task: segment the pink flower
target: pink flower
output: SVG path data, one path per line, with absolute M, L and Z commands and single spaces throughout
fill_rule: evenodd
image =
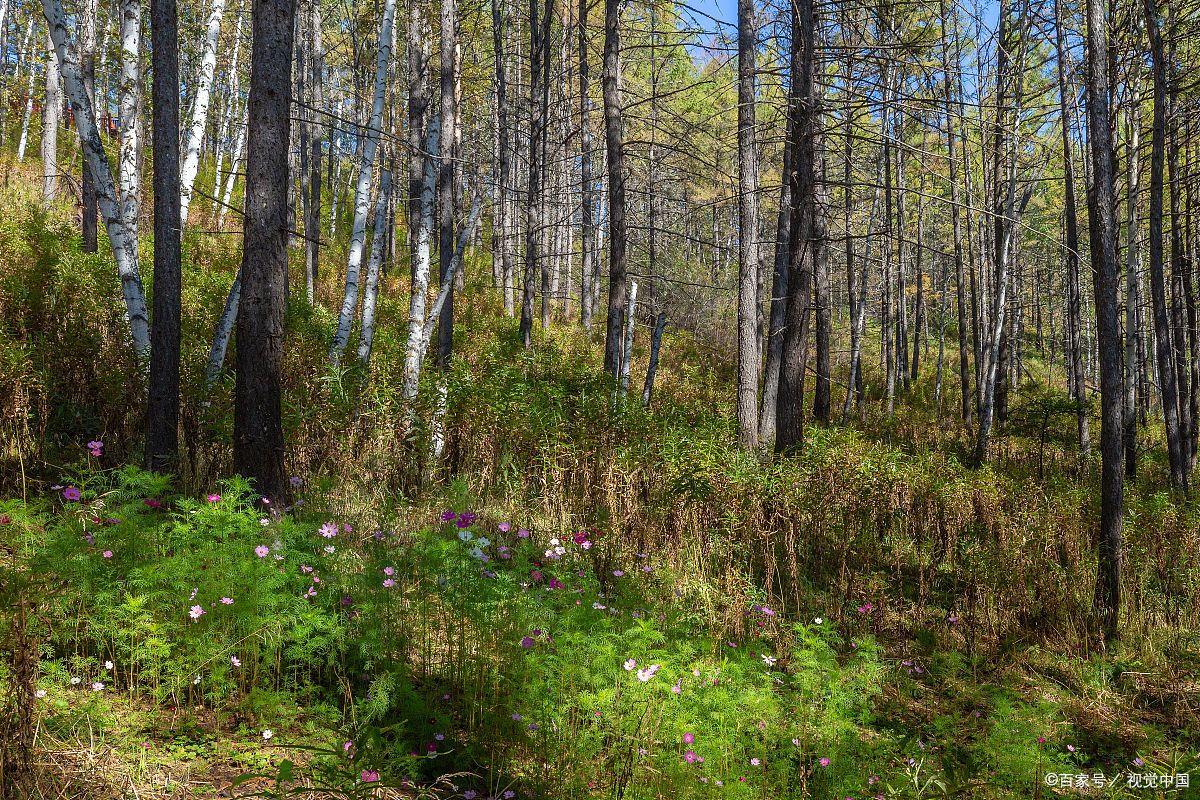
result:
M 231 656 L 230 661 L 231 665 L 236 668 L 241 666 L 241 660 L 236 656 Z
M 637 661 L 631 658 L 624 662 L 623 666 L 626 671 L 630 671 L 634 670 L 637 666 Z
M 328 521 L 319 528 L 319 534 L 325 538 L 334 538 L 337 534 L 337 526 L 333 521 Z
M 270 552 L 268 547 L 264 545 L 260 545 L 255 548 L 255 552 L 257 556 L 261 558 L 267 556 Z
M 378 771 L 365 769 L 361 773 L 361 780 L 366 783 L 379 781 L 380 777 Z
M 144 498 L 143 503 L 148 507 L 155 509 L 160 509 L 162 506 L 162 502 L 156 499 L 152 498 Z
M 392 576 L 396 573 L 394 567 L 388 566 L 383 569 L 383 573 L 388 576 Z
M 750 759 L 750 764 L 756 767 L 761 765 L 761 761 L 759 758 L 755 757 Z
M 684 753 L 684 760 L 690 764 L 698 762 L 698 756 L 693 750 L 689 750 Z
M 62 490 L 62 495 L 65 500 L 74 502 L 80 500 L 81 496 L 81 492 L 77 487 L 69 486 Z
M 869 602 L 857 607 L 857 611 L 861 614 L 865 614 L 869 613 L 874 609 L 873 605 Z
M 498 527 L 500 531 L 506 533 L 511 530 L 511 524 L 506 521 L 500 523 Z
M 387 578 L 382 582 L 383 588 L 392 588 L 396 585 L 394 579 L 391 578 Z
M 692 732 L 688 732 L 683 735 L 683 742 L 689 745 L 693 744 L 695 740 L 695 736 Z
M 202 606 L 198 605 L 193 605 L 189 611 L 189 615 L 193 620 L 194 622 L 198 622 L 199 618 L 206 613 Z
M 235 601 L 229 597 L 222 597 L 220 600 L 221 603 L 225 605 L 232 605 Z
M 87 446 L 92 456 L 97 457 L 102 456 L 103 442 L 99 440 L 92 440 L 87 443 Z
M 213 503 L 219 502 L 221 498 L 219 494 L 209 494 L 207 497 L 208 502 Z
M 829 758 L 825 757 L 820 758 L 818 763 L 823 767 L 829 766 L 831 762 Z
M 103 557 L 107 559 L 111 559 L 113 556 L 113 551 L 109 550 L 105 550 L 102 554 Z
M 529 531 L 525 529 L 519 529 L 516 535 L 520 538 L 525 539 L 529 537 Z

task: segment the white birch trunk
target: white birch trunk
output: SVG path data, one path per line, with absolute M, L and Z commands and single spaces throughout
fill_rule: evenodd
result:
M 216 327 L 205 371 L 205 390 L 211 389 L 219 377 L 236 320 L 240 298 L 241 280 L 240 270 L 230 289 L 223 311 Z
M 68 43 L 68 24 L 61 0 L 41 0 L 51 38 L 54 43 L 59 69 L 76 121 L 86 165 L 93 179 L 99 209 L 103 218 L 121 280 L 127 315 L 135 348 L 140 357 L 148 359 L 150 346 L 148 314 L 138 266 L 137 240 L 129 232 L 123 222 L 112 174 L 95 121 L 91 100 L 84 88 L 76 58 Z
M 121 0 L 120 8 L 121 66 L 121 76 L 118 91 L 119 135 L 119 155 L 118 172 L 120 207 L 120 217 L 130 237 L 137 241 L 140 173 L 138 169 L 139 137 L 138 115 L 140 83 L 141 0 Z
M 620 389 L 622 397 L 627 394 L 630 376 L 631 360 L 634 332 L 636 300 L 638 285 L 636 281 L 630 281 L 629 294 L 626 310 L 624 338 L 620 364 Z
M 238 172 L 241 167 L 246 141 L 248 126 L 247 108 L 243 113 L 241 121 L 240 132 L 231 162 L 229 173 L 226 179 L 223 195 L 217 214 L 217 228 L 222 230 L 225 219 L 230 207 L 234 188 Z
M 375 154 L 380 140 L 387 76 L 392 52 L 395 0 L 385 0 L 378 47 L 372 111 L 365 136 L 355 189 L 355 207 L 348 260 L 344 296 L 337 327 L 330 350 L 330 359 L 337 363 L 348 341 L 357 303 L 358 283 L 365 237 L 371 179 Z
M 33 92 L 36 72 L 31 64 L 29 64 L 29 75 L 26 96 L 26 100 L 21 132 L 19 140 L 17 158 L 19 162 L 23 162 L 28 140 L 28 135 L 33 106 Z M 27 24 L 26 32 L 22 46 L 22 53 L 28 53 L 32 37 L 33 17 L 31 16 Z
M 419 382 L 419 375 L 427 338 L 423 332 L 426 320 L 426 304 L 431 268 L 431 244 L 436 177 L 436 171 L 431 158 L 426 157 L 419 203 L 420 211 L 415 225 L 411 292 L 404 369 L 402 381 L 402 399 L 410 404 L 416 398 Z M 429 154 L 438 150 L 440 138 L 440 117 L 435 116 L 429 124 L 425 152 Z M 450 286 L 453 282 L 444 282 L 444 286 Z
M 56 197 L 58 188 L 57 137 L 62 104 L 58 71 L 55 67 L 53 41 L 47 39 L 48 48 L 44 76 L 45 89 L 42 122 L 41 147 L 42 169 L 42 202 L 44 207 L 49 207 Z
M 380 190 L 376 208 L 372 245 L 363 300 L 362 321 L 357 356 L 365 366 L 369 361 L 373 340 L 378 284 L 384 253 L 384 243 L 386 235 L 387 210 L 389 206 L 391 194 L 391 172 L 384 170 L 381 176 Z
M 192 109 L 191 125 L 186 136 L 184 159 L 181 169 L 181 228 L 186 224 L 188 210 L 199 165 L 200 153 L 206 127 L 216 60 L 216 52 L 222 15 L 226 0 L 214 0 L 207 24 L 206 36 Z
M 222 183 L 222 174 L 225 152 L 224 147 L 238 118 L 238 111 L 240 91 L 240 77 L 238 72 L 244 4 L 243 0 L 236 15 L 236 21 L 234 35 L 234 48 L 228 74 L 225 109 L 214 148 L 216 155 L 212 195 L 217 198 L 221 195 Z

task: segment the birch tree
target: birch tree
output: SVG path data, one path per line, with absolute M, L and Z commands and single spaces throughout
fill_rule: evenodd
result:
M 85 91 L 77 59 L 69 43 L 67 18 L 60 0 L 42 0 L 43 9 L 55 51 L 58 65 L 76 123 L 85 160 L 96 188 L 98 206 L 111 244 L 121 281 L 127 316 L 135 349 L 141 357 L 148 357 L 150 346 L 148 313 L 139 271 L 136 233 L 130 231 L 124 222 L 107 156 L 100 138 L 91 96 Z
M 188 129 L 184 151 L 184 158 L 180 174 L 180 226 L 186 225 L 188 212 L 199 165 L 201 150 L 208 121 L 208 113 L 216 63 L 216 53 L 225 0 L 214 0 L 208 18 L 191 112 L 191 123 Z
M 372 110 L 363 136 L 362 151 L 355 184 L 354 203 L 354 217 L 352 225 L 344 293 L 336 329 L 330 349 L 330 359 L 337 364 L 348 342 L 357 306 L 359 275 L 365 243 L 367 219 L 369 208 L 371 181 L 376 151 L 381 137 L 386 80 L 392 52 L 395 0 L 385 0 L 378 41 Z

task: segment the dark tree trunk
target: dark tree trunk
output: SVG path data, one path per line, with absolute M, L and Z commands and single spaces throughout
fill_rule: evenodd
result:
M 1056 26 L 1057 67 L 1060 101 L 1062 140 L 1064 149 L 1064 196 L 1067 315 L 1066 324 L 1066 353 L 1070 387 L 1077 406 L 1077 424 L 1080 449 L 1086 458 L 1090 452 L 1090 439 L 1083 368 L 1081 335 L 1082 317 L 1080 293 L 1079 244 L 1072 137 L 1070 90 L 1067 75 L 1065 35 L 1061 0 L 1055 0 Z
M 754 0 L 738 0 L 738 108 L 737 123 L 739 178 L 739 257 L 737 327 L 737 385 L 736 408 L 739 446 L 746 451 L 758 446 L 758 399 L 759 361 L 757 326 L 758 304 L 757 290 L 759 263 L 757 186 L 758 182 L 757 147 L 755 132 L 756 29 Z
M 596 235 L 593 181 L 590 82 L 590 71 L 588 57 L 587 21 L 589 4 L 587 0 L 579 0 L 578 38 L 579 60 L 580 121 L 581 235 L 581 325 L 590 332 L 595 309 L 592 300 L 594 290 L 596 251 Z
M 237 348 L 234 417 L 234 459 L 236 471 L 252 480 L 258 493 L 275 501 L 285 498 L 284 444 L 281 415 L 281 378 L 288 257 L 287 245 L 288 165 L 290 122 L 291 71 L 295 0 L 253 0 L 253 39 L 248 109 L 248 127 L 245 166 L 245 206 L 241 296 L 236 327 Z
M 457 0 L 441 0 L 441 42 L 439 71 L 441 131 L 438 180 L 439 202 L 439 281 L 444 283 L 451 276 L 458 208 L 455 196 L 455 174 L 453 153 L 455 144 L 455 128 L 457 120 L 454 67 L 457 38 Z M 436 366 L 441 370 L 448 370 L 453 348 L 455 286 L 451 285 L 445 299 L 438 323 Z
M 180 207 L 178 26 L 176 0 L 152 0 L 151 11 L 153 83 L 154 215 L 153 312 L 151 332 L 151 351 L 145 460 L 148 468 L 166 472 L 174 467 L 178 451 L 179 386 L 180 382 L 181 254 Z
M 1155 0 L 1145 0 L 1145 13 L 1152 60 L 1154 91 L 1150 169 L 1149 245 L 1151 298 L 1155 335 L 1155 364 L 1157 369 L 1172 483 L 1177 490 L 1187 491 L 1187 483 L 1179 415 L 1179 408 L 1171 329 L 1167 307 L 1164 256 L 1163 203 L 1168 91 L 1166 55 L 1163 44 Z
M 627 260 L 624 132 L 620 88 L 620 12 L 621 0 L 605 0 L 605 33 L 602 80 L 606 147 L 608 159 L 609 229 L 609 286 L 604 368 L 618 379 L 621 346 L 623 313 L 627 298 Z
M 1109 102 L 1107 23 L 1102 0 L 1087 0 L 1088 139 L 1092 156 L 1092 188 L 1089 194 L 1089 224 L 1093 270 L 1097 336 L 1099 341 L 1101 400 L 1101 509 L 1095 608 L 1104 641 L 1110 641 L 1117 636 L 1119 617 L 1123 527 L 1122 417 L 1123 413 L 1121 349 L 1117 298 L 1119 281 L 1114 204 L 1115 157 L 1111 136 L 1111 115 Z
M 777 412 L 776 453 L 798 452 L 803 442 L 803 397 L 814 258 L 813 248 L 818 210 L 816 200 L 816 139 L 819 133 L 819 111 L 814 77 L 816 54 L 815 28 L 816 18 L 814 0 L 799 0 L 792 8 L 791 84 L 789 102 L 794 127 L 791 182 L 792 212 L 789 241 L 789 282 Z

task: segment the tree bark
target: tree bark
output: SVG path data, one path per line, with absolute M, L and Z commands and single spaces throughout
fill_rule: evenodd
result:
M 759 357 L 757 327 L 758 305 L 757 289 L 759 265 L 758 230 L 758 163 L 755 127 L 756 35 L 755 0 L 738 0 L 738 105 L 737 124 L 739 179 L 739 256 L 737 329 L 737 397 L 736 408 L 739 446 L 744 450 L 752 450 L 758 447 L 758 405 Z
M 183 163 L 180 173 L 180 227 L 186 225 L 188 211 L 199 164 L 199 159 L 207 124 L 211 90 L 216 64 L 216 54 L 221 20 L 226 0 L 214 0 L 207 22 L 205 38 L 193 98 L 191 113 L 191 124 L 188 130 Z
M 236 470 L 253 481 L 256 491 L 274 502 L 285 498 L 284 444 L 281 414 L 281 391 L 288 234 L 286 226 L 289 185 L 288 162 L 295 0 L 254 0 L 250 87 L 248 101 L 248 124 L 243 257 L 241 271 L 241 297 L 237 319 L 237 373 L 234 409 L 234 461 Z
M 1095 602 L 1095 612 L 1105 644 L 1117 636 L 1120 607 L 1123 519 L 1122 428 L 1122 368 L 1117 296 L 1119 282 L 1114 205 L 1115 156 L 1111 139 L 1111 116 L 1109 104 L 1107 21 L 1102 0 L 1086 0 L 1088 97 L 1088 139 L 1092 157 L 1092 187 L 1089 193 L 1089 223 L 1094 282 L 1096 328 L 1099 341 L 1101 397 L 1101 510 Z
M 618 373 L 623 311 L 627 297 L 626 184 L 624 132 L 620 86 L 620 49 L 621 45 L 620 14 L 621 0 L 605 0 L 605 33 L 602 80 L 606 147 L 608 161 L 609 229 L 609 287 L 604 368 L 616 378 Z

